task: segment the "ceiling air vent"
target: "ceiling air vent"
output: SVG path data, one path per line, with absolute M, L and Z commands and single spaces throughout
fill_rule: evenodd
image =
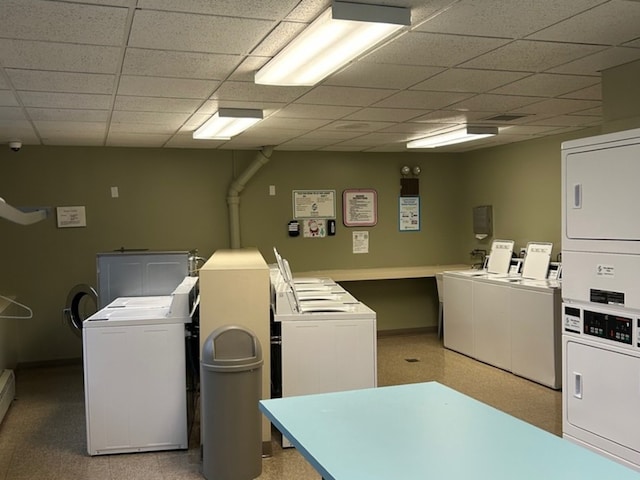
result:
M 525 114 L 501 114 L 492 117 L 486 118 L 483 120 L 492 121 L 496 121 L 507 122 L 516 120 L 528 116 Z

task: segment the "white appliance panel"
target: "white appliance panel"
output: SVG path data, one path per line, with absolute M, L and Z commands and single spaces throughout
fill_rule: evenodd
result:
M 638 205 L 637 181 L 640 176 L 640 142 L 619 146 L 614 149 L 597 147 L 593 150 L 567 153 L 566 158 L 565 194 L 566 216 L 566 232 L 569 239 L 640 240 L 640 220 L 635 213 Z
M 637 462 L 640 458 L 640 417 L 636 414 L 640 403 L 640 359 L 638 354 L 608 346 L 604 348 L 596 342 L 566 336 L 564 350 L 566 382 L 565 381 L 564 407 L 565 415 L 563 432 L 584 440 L 615 455 L 628 456 L 632 451 L 634 457 L 629 460 Z
M 90 455 L 187 448 L 186 378 L 184 344 L 184 323 L 149 325 L 105 326 L 101 328 L 83 328 L 83 337 L 88 451 Z
M 567 251 L 563 251 L 563 298 L 580 302 L 593 302 L 605 305 L 612 305 L 640 310 L 640 255 Z
M 444 294 L 444 346 L 448 348 L 469 356 L 475 357 L 474 339 L 473 302 L 472 277 L 468 275 L 457 275 L 454 273 L 444 272 L 443 276 Z
M 506 282 L 493 282 L 487 279 L 476 279 L 473 284 L 473 318 L 474 346 L 475 358 L 484 362 L 506 370 L 511 370 L 511 336 L 510 313 L 510 297 L 511 291 L 510 284 Z
M 511 368 L 514 374 L 527 378 L 552 388 L 557 389 L 562 386 L 561 353 L 561 299 L 560 290 L 555 288 L 529 286 L 525 283 L 511 286 L 511 347 L 512 351 Z

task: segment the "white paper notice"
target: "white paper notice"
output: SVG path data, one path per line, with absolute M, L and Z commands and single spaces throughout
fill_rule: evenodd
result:
M 354 254 L 369 253 L 369 231 L 352 231 L 353 251 Z

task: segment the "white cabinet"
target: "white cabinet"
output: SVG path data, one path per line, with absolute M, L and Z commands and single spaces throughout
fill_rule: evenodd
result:
M 84 370 L 88 451 L 90 455 L 174 449 L 184 449 L 188 448 L 185 366 L 184 323 L 171 324 L 114 326 L 83 328 Z
M 283 397 L 307 394 L 340 391 L 375 387 L 377 383 L 376 376 L 376 328 L 374 320 L 321 320 L 317 321 L 282 321 L 282 389 Z

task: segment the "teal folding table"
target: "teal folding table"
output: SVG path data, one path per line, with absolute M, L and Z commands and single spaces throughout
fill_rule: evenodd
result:
M 423 383 L 265 400 L 260 401 L 260 409 L 322 476 L 326 480 L 415 480 L 419 479 L 484 480 L 640 480 L 640 474 L 597 454 L 513 417 L 436 382 Z

